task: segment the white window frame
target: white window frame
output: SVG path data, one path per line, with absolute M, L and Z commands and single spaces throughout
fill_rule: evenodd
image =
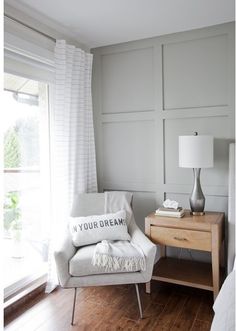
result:
M 28 78 L 29 79 L 36 80 L 48 84 L 49 91 L 48 96 L 48 106 L 49 132 L 50 130 L 50 110 L 52 103 L 52 94 L 51 92 L 53 87 L 54 71 L 53 52 L 47 49 L 41 48 L 33 43 L 27 41 L 5 31 L 4 50 L 4 72 Z M 17 299 L 21 290 L 26 291 L 27 286 L 32 289 L 37 286 L 46 282 L 46 275 L 45 271 L 42 273 L 33 273 L 8 287 L 4 289 L 4 306 L 8 306 L 8 302 L 12 302 L 15 294 Z

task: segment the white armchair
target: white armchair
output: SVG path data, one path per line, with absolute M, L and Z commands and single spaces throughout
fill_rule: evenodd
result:
M 74 297 L 71 323 L 73 326 L 74 320 L 74 312 L 76 300 L 76 289 L 79 287 L 112 285 L 125 284 L 135 284 L 140 316 L 142 319 L 142 310 L 138 287 L 137 283 L 148 283 L 151 279 L 156 251 L 156 247 L 143 233 L 138 227 L 135 222 L 131 222 L 128 229 L 132 242 L 140 246 L 146 258 L 146 271 L 112 273 L 106 272 L 91 264 L 93 253 L 96 245 L 92 245 L 76 248 L 72 243 L 69 232 L 66 233 L 59 246 L 54 253 L 60 285 L 64 288 L 74 288 Z M 104 193 L 91 193 L 89 194 L 79 194 L 75 199 L 72 209 L 71 216 L 81 216 L 98 215 L 104 213 Z

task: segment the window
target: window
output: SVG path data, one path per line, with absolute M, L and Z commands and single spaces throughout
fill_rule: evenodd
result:
M 10 295 L 41 275 L 45 274 L 47 254 L 47 235 L 46 231 L 49 220 L 49 136 L 48 109 L 48 84 L 11 74 L 5 73 L 4 78 L 4 91 L 3 95 L 4 101 L 4 202 L 4 285 L 5 297 Z

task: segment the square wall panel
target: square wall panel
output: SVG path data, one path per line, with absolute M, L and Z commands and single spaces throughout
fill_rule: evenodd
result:
M 165 183 L 169 184 L 192 185 L 193 181 L 193 173 L 192 169 L 184 168 L 180 168 L 178 165 L 178 137 L 182 135 L 192 135 L 196 130 L 200 136 L 202 134 L 211 135 L 214 137 L 214 167 L 212 168 L 201 170 L 201 181 L 202 185 L 217 186 L 228 186 L 228 169 L 229 147 L 230 138 L 229 135 L 229 121 L 227 117 L 221 117 L 191 118 L 170 119 L 164 121 L 164 130 L 165 134 L 164 137 L 165 159 Z
M 110 54 L 103 55 L 101 60 L 102 62 L 102 72 L 101 77 L 102 81 L 102 113 L 116 113 L 153 110 L 154 106 L 154 85 L 153 52 L 153 48 L 143 48 L 145 49 L 140 49 Z
M 227 96 L 228 80 L 227 74 L 228 72 L 228 51 L 227 34 L 217 36 L 167 44 L 163 45 L 163 80 L 164 110 L 191 108 L 196 108 L 220 106 L 226 106 L 228 102 Z
M 155 123 L 152 121 L 138 121 L 134 122 L 123 122 L 103 123 L 103 179 L 105 182 L 114 183 L 114 188 L 116 183 L 137 183 L 137 187 L 142 190 L 143 185 L 152 185 L 156 180 L 156 159 L 155 155 L 156 145 L 156 140 Z

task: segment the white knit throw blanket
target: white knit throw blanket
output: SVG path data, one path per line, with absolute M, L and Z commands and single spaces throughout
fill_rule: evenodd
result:
M 113 241 L 103 240 L 102 242 L 97 244 L 94 253 L 92 260 L 92 265 L 102 268 L 106 271 L 126 271 L 128 272 L 133 271 L 146 270 L 146 264 L 145 257 L 140 247 L 131 242 L 127 241 Z M 105 213 L 113 213 L 123 209 L 126 210 L 127 218 L 127 222 L 128 228 L 131 222 L 135 222 L 132 210 L 130 204 L 132 200 L 132 194 L 128 192 L 105 192 Z

